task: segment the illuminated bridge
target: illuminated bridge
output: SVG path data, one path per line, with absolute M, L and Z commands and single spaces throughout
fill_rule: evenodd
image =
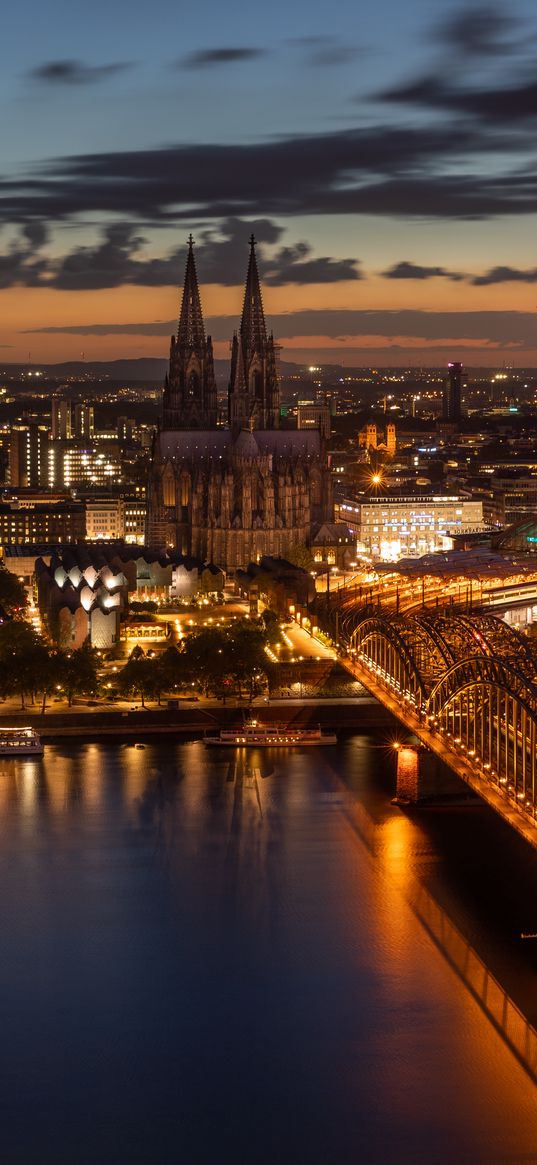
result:
M 413 616 L 369 611 L 355 612 L 354 625 L 346 637 L 345 666 L 430 749 L 498 811 L 533 844 L 537 846 L 537 651 L 531 641 L 491 614 L 465 615 L 423 611 Z

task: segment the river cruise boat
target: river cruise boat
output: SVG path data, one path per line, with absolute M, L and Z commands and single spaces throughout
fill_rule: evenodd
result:
M 291 727 L 286 725 L 274 723 L 268 724 L 253 720 L 237 728 L 223 729 L 216 735 L 208 735 L 203 738 L 206 745 L 240 747 L 277 747 L 304 746 L 318 746 L 333 745 L 337 743 L 337 738 L 334 733 L 322 732 L 320 726 L 308 727 Z
M 38 733 L 31 727 L 23 728 L 0 728 L 0 757 L 39 756 L 43 754 L 43 746 Z

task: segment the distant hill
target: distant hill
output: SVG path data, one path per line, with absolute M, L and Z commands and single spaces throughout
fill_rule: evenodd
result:
M 71 361 L 55 364 L 36 364 L 35 369 L 43 372 L 48 376 L 55 378 L 73 377 L 85 377 L 93 379 L 106 378 L 116 382 L 125 381 L 140 381 L 161 383 L 168 368 L 168 360 L 159 358 L 138 358 L 136 359 L 121 359 L 110 361 Z M 2 363 L 0 367 L 0 372 L 17 376 L 30 369 L 27 363 Z M 215 371 L 218 379 L 226 379 L 229 374 L 229 360 L 215 360 Z M 298 365 L 287 362 L 281 362 L 280 371 L 283 376 L 296 371 Z
M 155 358 L 141 358 L 139 359 L 123 359 L 111 361 L 71 361 L 55 364 L 36 364 L 33 370 L 39 370 L 49 376 L 60 378 L 73 376 L 99 379 L 103 377 L 117 381 L 125 380 L 162 381 L 167 368 L 167 360 Z M 19 364 L 8 364 L 2 362 L 1 368 L 5 373 L 20 374 L 31 370 L 27 363 Z

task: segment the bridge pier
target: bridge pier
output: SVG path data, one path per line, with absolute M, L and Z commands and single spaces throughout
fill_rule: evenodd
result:
M 439 799 L 451 798 L 467 794 L 466 786 L 435 754 L 422 744 L 409 743 L 400 745 L 397 754 L 397 780 L 395 801 L 401 804 L 417 805 L 422 802 L 429 802 Z

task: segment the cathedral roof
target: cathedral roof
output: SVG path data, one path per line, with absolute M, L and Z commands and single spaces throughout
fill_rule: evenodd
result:
M 294 457 L 299 456 L 316 456 L 320 455 L 321 443 L 319 429 L 294 430 L 263 430 L 255 432 L 255 437 L 261 453 L 270 453 L 274 455 Z
M 209 430 L 188 430 L 164 430 L 160 432 L 157 439 L 161 456 L 165 459 L 171 459 L 175 457 L 215 457 L 222 456 L 231 443 L 231 434 L 227 429 Z
M 320 435 L 318 429 L 306 430 L 256 430 L 252 433 L 244 429 L 234 441 L 230 429 L 221 429 L 214 430 L 164 430 L 159 433 L 157 438 L 160 454 L 163 459 L 184 458 L 221 457 L 229 451 L 236 450 L 241 456 L 254 458 L 268 454 L 276 456 L 295 458 L 300 456 L 311 457 L 319 457 L 321 448 Z

